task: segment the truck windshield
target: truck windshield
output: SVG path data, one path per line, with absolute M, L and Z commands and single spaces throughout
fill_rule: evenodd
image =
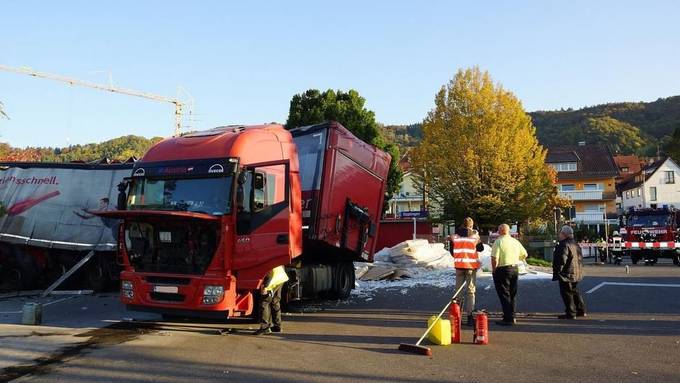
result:
M 231 194 L 232 176 L 223 177 L 178 179 L 160 179 L 142 178 L 134 179 L 128 197 L 128 209 L 133 210 L 145 209 L 152 210 L 185 211 L 216 215 L 231 214 Z
M 639 227 L 659 226 L 663 226 L 668 225 L 670 216 L 668 215 L 635 215 L 630 217 L 629 221 L 629 225 Z

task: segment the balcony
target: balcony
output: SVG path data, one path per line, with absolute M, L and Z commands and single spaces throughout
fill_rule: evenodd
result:
M 579 223 L 604 224 L 604 219 L 603 212 L 598 212 L 595 211 L 591 212 L 576 212 L 573 221 Z M 618 220 L 609 218 L 608 221 L 609 224 L 618 224 Z
M 573 201 L 583 201 L 606 200 L 613 200 L 616 198 L 615 193 L 611 192 L 605 192 L 601 190 L 577 190 L 573 191 L 559 191 L 561 197 L 569 199 Z
M 577 212 L 576 211 L 574 220 L 578 222 L 603 222 L 604 218 L 602 212 Z

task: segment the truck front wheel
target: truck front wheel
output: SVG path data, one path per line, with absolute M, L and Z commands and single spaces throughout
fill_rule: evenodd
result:
M 344 263 L 339 263 L 334 266 L 334 271 L 333 288 L 330 294 L 331 299 L 347 299 L 350 295 L 355 283 L 355 272 L 353 262 L 342 262 Z
M 631 255 L 631 260 L 632 264 L 636 265 L 639 262 L 640 258 L 640 257 L 635 255 Z

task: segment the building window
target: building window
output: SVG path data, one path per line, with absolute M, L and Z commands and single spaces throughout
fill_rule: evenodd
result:
M 629 172 L 629 168 L 627 167 L 622 167 L 621 170 L 621 172 Z
M 650 187 L 650 201 L 656 201 L 657 199 L 657 191 L 656 187 Z
M 598 204 L 586 204 L 584 207 L 584 211 L 589 212 L 600 212 L 604 211 L 604 207 L 602 205 Z
M 548 165 L 552 167 L 558 172 L 566 172 L 575 171 L 577 170 L 577 166 L 576 162 L 567 162 L 565 163 L 553 163 Z
M 601 185 L 601 184 L 590 183 L 588 184 L 584 184 L 583 190 L 587 190 L 592 191 L 602 190 Z
M 674 178 L 674 171 L 665 171 L 664 174 L 664 183 L 667 184 L 673 184 L 675 183 Z
M 641 197 L 641 188 L 638 188 L 637 191 L 637 197 Z
M 625 193 L 625 197 L 626 199 L 630 199 L 630 191 L 626 191 Z
M 576 189 L 575 184 L 562 184 L 561 187 L 561 191 L 575 191 Z

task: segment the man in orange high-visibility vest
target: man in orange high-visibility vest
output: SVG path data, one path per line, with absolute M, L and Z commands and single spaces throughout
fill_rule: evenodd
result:
M 454 259 L 454 265 L 456 272 L 456 284 L 455 291 L 458 291 L 463 282 L 467 282 L 466 287 L 466 295 L 464 311 L 467 315 L 467 325 L 471 326 L 473 323 L 473 317 L 472 313 L 475 307 L 476 279 L 477 270 L 481 267 L 477 247 L 480 242 L 479 234 L 473 228 L 473 220 L 469 217 L 464 220 L 464 224 L 452 240 L 452 252 Z

